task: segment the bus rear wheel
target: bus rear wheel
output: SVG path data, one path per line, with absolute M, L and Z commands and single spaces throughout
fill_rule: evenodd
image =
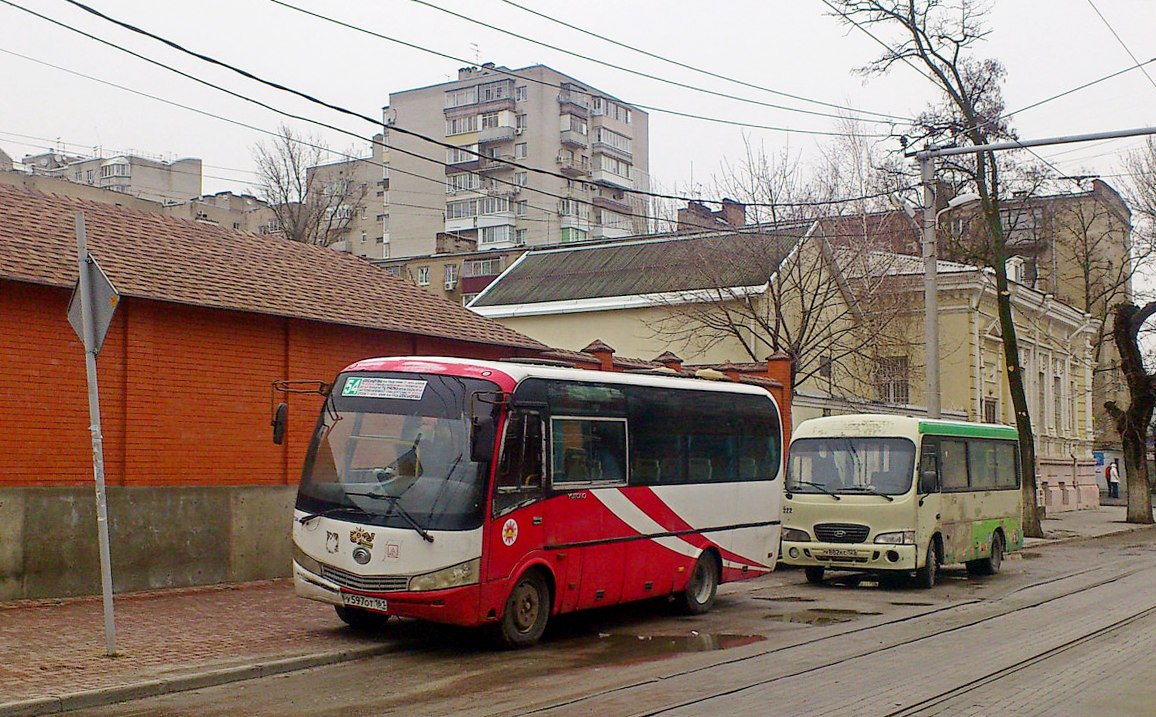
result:
M 685 590 L 680 597 L 679 605 L 684 614 L 697 615 L 706 613 L 712 606 L 716 596 L 719 583 L 720 569 L 718 559 L 713 552 L 707 551 L 701 554 L 696 562 Z
M 968 562 L 966 566 L 970 574 L 988 576 L 998 573 L 1002 565 L 1002 559 L 1004 551 L 1004 544 L 1002 534 L 998 532 L 992 534 L 991 545 L 991 551 L 989 557 Z
M 504 648 L 517 649 L 528 647 L 538 642 L 544 633 L 552 607 L 549 587 L 539 570 L 530 570 L 519 577 L 509 595 L 503 616 L 498 626 L 498 641 Z
M 335 605 L 334 609 L 338 617 L 352 629 L 359 632 L 371 632 L 379 630 L 385 626 L 390 616 L 385 614 L 348 606 Z

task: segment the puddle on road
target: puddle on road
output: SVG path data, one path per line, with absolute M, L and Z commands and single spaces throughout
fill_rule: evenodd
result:
M 912 601 L 891 601 L 890 604 L 894 606 L 934 606 L 935 603 L 928 602 Z
M 604 664 L 608 662 L 624 664 L 653 661 L 689 653 L 725 650 L 752 644 L 766 640 L 764 635 L 716 634 L 693 631 L 686 635 L 647 635 L 599 633 L 596 639 L 590 641 L 593 646 L 599 648 L 596 654 L 591 654 L 591 664 Z
M 778 602 L 817 602 L 817 599 L 798 596 L 784 596 L 780 597 L 762 596 L 755 596 L 754 599 Z
M 879 615 L 883 613 L 876 611 L 862 611 L 851 609 L 821 608 L 812 608 L 798 612 L 778 613 L 769 613 L 765 615 L 764 619 L 821 626 L 850 621 L 862 616 Z

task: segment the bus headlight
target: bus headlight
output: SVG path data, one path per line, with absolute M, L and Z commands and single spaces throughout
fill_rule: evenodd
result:
M 479 581 L 480 557 L 472 560 L 427 574 L 412 577 L 409 582 L 409 590 L 414 592 L 438 590 L 476 583 Z
M 902 531 L 882 533 L 875 537 L 874 543 L 881 544 L 915 544 L 915 531 L 907 530 L 909 531 Z
M 789 528 L 783 528 L 781 538 L 783 541 L 796 542 L 810 542 L 810 537 L 807 532 L 799 529 Z
M 298 547 L 294 545 L 293 556 L 293 560 L 303 569 L 316 575 L 321 575 L 322 571 L 322 563 L 306 554 Z

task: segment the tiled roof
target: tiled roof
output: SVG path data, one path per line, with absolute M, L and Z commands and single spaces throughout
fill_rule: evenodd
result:
M 325 248 L 81 199 L 51 195 L 0 183 L 0 279 L 64 287 L 73 287 L 77 274 L 75 212 L 84 212 L 89 249 L 122 295 L 167 302 L 312 320 L 321 322 L 447 338 L 483 344 L 542 349 L 545 345 L 375 268 L 363 260 Z
M 738 232 L 717 232 L 529 252 L 496 281 L 471 306 L 481 307 L 580 299 L 643 295 L 657 293 L 764 285 L 809 228 L 805 223 L 780 228 Z

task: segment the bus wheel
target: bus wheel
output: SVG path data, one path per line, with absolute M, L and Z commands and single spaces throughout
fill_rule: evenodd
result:
M 1002 559 L 1004 551 L 1004 545 L 1002 536 L 998 531 L 992 534 L 990 557 L 973 561 L 974 567 L 973 574 L 980 575 L 993 575 L 999 572 L 1002 565 Z
M 916 585 L 921 589 L 929 589 L 934 587 L 937 574 L 938 560 L 935 548 L 935 542 L 933 539 L 929 544 L 924 567 L 917 569 L 915 573 Z
M 385 626 L 389 619 L 389 615 L 352 607 L 335 605 L 334 609 L 338 617 L 351 628 L 359 632 L 372 632 L 380 629 Z
M 536 643 L 544 633 L 551 609 L 550 591 L 539 570 L 529 570 L 517 580 L 508 598 L 503 616 L 498 628 L 498 638 L 502 646 L 513 649 L 528 647 Z
M 705 551 L 700 556 L 695 564 L 685 591 L 681 596 L 680 607 L 684 613 L 692 615 L 705 614 L 711 607 L 715 599 L 719 583 L 720 569 L 718 559 L 713 552 Z
M 823 583 L 825 572 L 825 568 L 821 566 L 809 566 L 804 568 L 806 578 L 809 583 L 818 585 Z

